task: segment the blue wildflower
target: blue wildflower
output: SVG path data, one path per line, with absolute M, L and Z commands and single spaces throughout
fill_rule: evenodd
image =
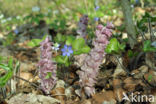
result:
M 96 11 L 101 7 L 97 6 L 95 7 L 95 11 Z
M 65 48 L 61 49 L 63 57 L 64 56 L 69 56 L 74 53 L 73 52 L 73 51 L 71 46 L 64 45 L 64 47 Z
M 95 16 L 94 21 L 99 21 L 99 19 L 100 18 L 96 17 Z
M 151 45 L 156 48 L 156 41 L 152 42 L 152 44 Z
M 58 51 L 59 50 L 60 44 L 56 43 L 55 43 L 52 48 L 53 50 Z
M 16 35 L 19 33 L 18 29 L 15 29 L 14 32 Z

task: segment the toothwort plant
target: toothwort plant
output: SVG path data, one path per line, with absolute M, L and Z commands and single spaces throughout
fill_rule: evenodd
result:
M 41 43 L 40 49 L 41 51 L 41 58 L 38 64 L 39 68 L 39 77 L 41 80 L 41 87 L 43 91 L 47 94 L 49 94 L 51 90 L 55 85 L 57 80 L 56 73 L 57 68 L 56 64 L 52 61 L 52 47 L 51 49 L 52 43 L 50 42 L 50 38 L 47 36 L 45 40 L 42 42 Z
M 77 33 L 81 36 L 79 37 L 84 37 L 85 38 L 87 34 L 87 29 L 86 31 L 88 24 L 88 15 L 83 15 L 80 19 L 79 23 L 78 24 L 78 28 Z
M 77 72 L 79 76 L 80 80 L 79 81 L 81 88 L 84 89 L 85 93 L 89 96 L 93 95 L 95 93 L 95 89 L 94 86 L 96 82 L 96 78 L 99 72 L 99 67 L 101 64 L 105 55 L 106 54 L 104 50 L 105 50 L 106 47 L 109 42 L 109 38 L 111 37 L 112 33 L 113 24 L 111 23 L 107 23 L 106 27 L 105 27 L 102 25 L 98 25 L 95 33 L 96 34 L 96 38 L 94 39 L 92 45 L 93 43 L 94 47 L 90 52 L 85 58 L 83 62 L 83 65 L 81 67 L 81 71 L 79 71 Z

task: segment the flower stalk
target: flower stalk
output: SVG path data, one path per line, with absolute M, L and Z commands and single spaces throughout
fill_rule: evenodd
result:
M 43 91 L 47 94 L 49 94 L 51 90 L 55 85 L 57 80 L 56 73 L 57 69 L 57 65 L 52 61 L 52 42 L 51 44 L 50 39 L 48 35 L 45 40 L 42 42 L 41 42 L 40 46 L 41 44 L 40 48 L 41 52 L 41 58 L 38 64 L 39 68 L 39 77 L 41 80 L 41 87 Z
M 95 92 L 94 84 L 95 86 L 97 76 L 99 72 L 99 67 L 101 64 L 105 55 L 106 54 L 104 50 L 105 50 L 106 47 L 109 42 L 109 38 L 112 36 L 112 32 L 113 24 L 109 23 L 108 22 L 105 28 L 103 25 L 98 25 L 95 33 L 96 37 L 93 41 L 94 48 L 90 51 L 90 52 L 85 58 L 83 62 L 83 65 L 81 67 L 81 71 L 79 71 L 77 72 L 79 76 L 80 80 L 79 81 L 81 87 L 85 92 L 88 96 L 92 96 Z

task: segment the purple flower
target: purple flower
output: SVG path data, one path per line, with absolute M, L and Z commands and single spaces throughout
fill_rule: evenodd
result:
M 83 60 L 79 60 L 79 59 L 77 60 L 79 65 L 81 65 L 81 70 L 76 72 L 78 73 L 76 74 L 78 74 L 80 79 L 79 82 L 81 87 L 85 92 L 88 96 L 93 96 L 91 95 L 95 94 L 95 90 L 94 85 L 96 84 L 96 80 L 99 72 L 99 67 L 101 64 L 106 53 L 104 52 L 106 51 L 104 51 L 109 42 L 109 38 L 112 36 L 112 32 L 113 24 L 108 22 L 106 26 L 105 27 L 102 25 L 98 25 L 95 33 L 96 37 L 93 41 L 94 49 L 93 47 L 89 54 L 84 56 L 83 54 L 82 58 L 83 56 Z M 82 64 L 79 64 L 80 63 Z
M 95 11 L 96 11 L 101 7 L 97 6 L 95 7 Z
M 85 38 L 87 34 L 87 30 L 88 22 L 88 15 L 86 15 L 84 14 L 80 19 L 80 21 L 78 23 L 78 28 L 77 32 L 80 36 L 81 37 Z
M 40 50 L 41 48 L 41 58 L 38 64 L 39 70 L 39 77 L 41 80 L 41 87 L 43 91 L 47 94 L 49 94 L 51 90 L 55 85 L 57 80 L 56 74 L 57 70 L 57 66 L 52 60 L 52 49 L 51 47 L 52 43 L 50 41 L 50 37 L 47 36 L 45 40 L 42 42 L 41 43 Z
M 19 33 L 18 29 L 15 29 L 14 32 L 16 35 Z
M 64 56 L 68 56 L 69 57 L 72 53 L 73 55 L 73 51 L 71 46 L 64 45 L 64 48 L 61 49 L 63 57 Z
M 94 21 L 99 21 L 99 19 L 100 18 L 96 17 L 95 16 Z

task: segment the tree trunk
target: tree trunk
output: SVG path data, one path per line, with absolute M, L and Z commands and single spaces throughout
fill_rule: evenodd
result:
M 137 41 L 136 40 L 136 31 L 135 26 L 132 19 L 131 6 L 130 8 L 129 0 L 118 0 L 120 1 L 124 16 L 124 20 L 126 28 L 126 29 L 128 36 L 129 40 L 128 38 L 129 42 L 130 45 L 132 49 L 133 48 Z

